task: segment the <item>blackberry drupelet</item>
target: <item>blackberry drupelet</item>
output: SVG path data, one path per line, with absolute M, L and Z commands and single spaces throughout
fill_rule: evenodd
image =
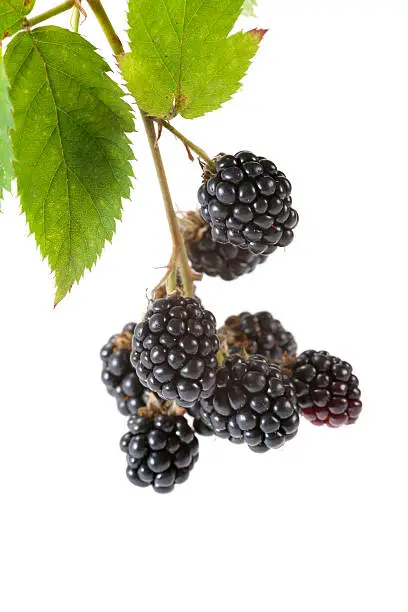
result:
M 223 155 L 216 163 L 216 175 L 205 181 L 198 191 L 198 198 L 201 208 L 201 215 L 211 228 L 212 236 L 214 241 L 247 249 L 256 254 L 269 254 L 278 247 L 286 247 L 293 241 L 293 230 L 298 222 L 298 213 L 292 208 L 291 185 L 285 175 L 277 169 L 276 165 L 263 157 L 259 157 L 248 151 L 242 151 L 234 155 Z
M 200 413 L 200 402 L 199 402 L 192 407 L 187 409 L 188 414 L 193 418 L 193 427 L 196 432 L 200 435 L 205 436 L 210 436 L 214 435 L 213 429 L 205 424 L 201 418 Z M 202 400 L 200 401 L 205 402 L 207 400 Z
M 324 351 L 307 350 L 300 355 L 293 362 L 289 362 L 288 366 L 292 372 L 292 381 L 294 385 L 300 410 L 304 417 L 316 425 L 327 425 L 331 427 L 338 427 L 342 425 L 355 423 L 362 409 L 361 394 L 357 377 L 353 374 L 352 365 Z
M 249 354 L 258 354 L 263 356 L 272 362 L 280 362 L 284 356 L 295 357 L 297 352 L 297 345 L 293 335 L 285 329 L 279 320 L 275 319 L 271 313 L 266 312 L 259 312 L 253 315 L 247 312 L 243 312 L 238 316 L 232 316 L 227 319 L 222 330 L 222 334 L 225 338 L 229 347 L 230 352 L 239 352 L 243 349 Z
M 155 491 L 161 493 L 171 492 L 176 484 L 180 484 L 186 481 L 198 458 L 199 448 L 198 441 L 187 421 L 183 416 L 172 416 L 164 414 L 150 418 L 139 416 L 131 416 L 128 422 L 129 431 L 123 436 L 120 442 L 120 447 L 127 455 L 127 475 L 131 483 L 141 487 L 152 485 Z
M 100 355 L 103 363 L 102 380 L 110 394 L 116 398 L 119 412 L 124 415 L 128 416 L 136 414 L 139 408 L 145 405 L 148 399 L 149 391 L 141 385 L 132 367 L 130 360 L 132 342 L 132 338 L 136 324 L 130 323 L 123 328 L 122 332 L 111 337 L 107 344 L 105 344 L 101 350 Z
M 207 427 L 212 429 L 217 436 L 228 438 L 231 442 L 240 444 L 245 442 L 254 452 L 265 452 L 273 448 L 278 448 L 296 435 L 299 423 L 295 392 L 289 378 L 281 372 L 277 365 L 268 363 L 262 356 L 256 355 L 245 360 L 237 355 L 230 355 L 225 360 L 223 367 L 218 371 L 216 388 L 213 397 L 200 401 L 200 418 Z
M 219 346 L 216 330 L 216 323 L 213 314 L 203 309 L 198 299 L 179 296 L 171 296 L 156 300 L 147 313 L 143 322 L 135 327 L 131 360 L 141 383 L 165 400 L 170 400 L 185 408 L 192 407 L 200 398 L 207 398 L 212 395 L 215 387 L 215 376 L 218 365 L 216 356 Z

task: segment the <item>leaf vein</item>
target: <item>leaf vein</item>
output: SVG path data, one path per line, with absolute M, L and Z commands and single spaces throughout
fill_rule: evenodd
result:
M 175 85 L 176 87 L 176 81 L 174 75 L 172 74 L 163 57 L 156 45 L 149 29 L 148 28 L 143 16 L 141 12 L 139 11 L 138 11 L 141 21 L 150 39 L 153 46 L 156 51 L 157 55 L 161 61 L 162 65 L 166 69 Z

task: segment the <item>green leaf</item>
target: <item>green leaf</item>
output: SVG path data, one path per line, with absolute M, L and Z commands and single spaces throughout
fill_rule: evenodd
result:
M 121 218 L 121 198 L 129 198 L 132 172 L 130 162 L 133 156 L 126 133 L 135 130 L 131 108 L 122 100 L 123 92 L 106 74 L 110 67 L 95 51 L 93 46 L 77 34 L 57 27 L 43 27 L 30 32 L 19 33 L 11 42 L 5 57 L 6 69 L 11 87 L 10 94 L 14 109 L 15 129 L 12 134 L 17 182 L 23 210 L 43 256 L 47 257 L 56 279 L 56 304 L 64 297 L 74 283 L 79 281 L 86 269 L 91 269 L 101 252 L 106 241 L 111 239 L 115 230 L 115 220 Z
M 22 28 L 25 17 L 32 11 L 36 0 L 0 0 L 0 40 L 9 36 L 10 36 Z
M 0 47 L 0 201 L 3 194 L 3 189 L 10 191 L 13 174 L 12 163 L 12 151 L 10 135 L 10 130 L 13 125 L 11 105 L 8 92 L 8 83 L 4 68 L 2 52 Z
M 243 7 L 242 13 L 247 16 L 255 16 L 256 7 L 257 7 L 258 0 L 245 0 Z
M 193 119 L 218 108 L 237 91 L 262 38 L 255 32 L 229 34 L 241 12 L 243 0 L 134 0 L 130 0 L 129 7 L 130 40 L 131 52 L 118 58 L 122 70 L 131 92 L 142 109 L 151 115 L 168 119 L 180 113 L 183 117 Z

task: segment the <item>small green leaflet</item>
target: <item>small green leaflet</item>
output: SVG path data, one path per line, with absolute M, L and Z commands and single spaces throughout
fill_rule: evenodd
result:
M 3 189 L 10 191 L 13 172 L 11 158 L 12 160 L 12 152 L 10 136 L 10 130 L 13 125 L 11 106 L 8 91 L 8 83 L 4 68 L 2 52 L 0 47 L 0 202 L 3 195 Z
M 22 28 L 23 22 L 25 18 L 33 9 L 36 0 L 0 0 L 0 40 L 9 36 L 10 36 Z
M 237 91 L 262 38 L 261 31 L 241 32 L 228 36 L 241 13 L 243 0 L 144 0 L 130 0 L 128 17 L 131 52 L 118 58 L 118 60 L 131 92 L 142 109 L 151 115 L 167 119 L 179 114 L 190 119 L 198 117 L 218 108 Z
M 243 14 L 247 16 L 255 16 L 255 12 L 257 4 L 257 0 L 245 0 L 243 7 Z
M 43 256 L 47 258 L 56 280 L 56 304 L 66 295 L 73 283 L 78 282 L 86 269 L 91 269 L 101 252 L 106 241 L 111 239 L 115 230 L 115 220 L 121 218 L 121 198 L 129 198 L 132 172 L 130 161 L 133 156 L 126 133 L 135 130 L 131 108 L 122 100 L 123 92 L 106 74 L 110 67 L 95 51 L 94 47 L 79 35 L 59 27 L 44 27 L 18 34 L 11 42 L 5 56 L 6 69 L 11 87 L 10 94 L 14 110 L 15 130 L 11 132 L 15 161 L 14 167 L 23 211 Z

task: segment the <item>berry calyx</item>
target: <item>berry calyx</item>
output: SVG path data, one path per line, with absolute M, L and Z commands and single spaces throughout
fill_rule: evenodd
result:
M 127 454 L 127 476 L 131 483 L 140 487 L 147 487 L 151 485 L 156 492 L 161 493 L 171 492 L 176 484 L 180 484 L 186 481 L 198 458 L 199 452 L 199 442 L 184 416 L 163 414 L 150 418 L 143 416 L 132 416 L 128 421 L 128 431 L 121 439 L 119 448 Z
M 237 316 L 231 316 L 225 322 L 219 333 L 220 338 L 225 342 L 227 352 L 236 353 L 242 353 L 251 355 L 256 354 L 261 355 L 272 362 L 280 362 L 284 356 L 295 357 L 297 352 L 297 345 L 293 334 L 286 330 L 279 320 L 275 319 L 271 313 L 265 311 L 252 314 L 248 312 L 244 312 Z
M 193 406 L 197 401 L 210 397 L 213 393 L 215 386 L 215 376 L 218 365 L 216 355 L 219 348 L 219 343 L 216 333 L 216 322 L 213 314 L 203 308 L 198 299 L 173 295 L 154 301 L 143 321 L 135 327 L 131 360 L 141 384 L 159 395 L 162 399 L 172 401 L 185 408 Z
M 100 356 L 103 363 L 102 375 L 102 380 L 108 391 L 116 400 L 119 412 L 125 416 L 135 415 L 140 407 L 144 406 L 148 400 L 149 392 L 145 387 L 141 385 L 138 378 L 135 373 L 130 361 L 132 338 L 136 324 L 132 322 L 128 324 L 123 328 L 122 332 L 111 337 L 109 341 L 103 346 L 100 352 Z
M 285 175 L 279 171 L 274 163 L 247 151 L 241 151 L 234 155 L 224 155 L 216 160 L 216 175 L 205 181 L 198 191 L 198 197 L 202 217 L 210 226 L 213 240 L 225 244 L 231 244 L 243 249 L 248 249 L 256 254 L 269 254 L 279 247 L 289 246 L 293 239 L 293 230 L 299 222 L 298 212 L 292 208 L 291 185 Z
M 291 379 L 294 385 L 301 414 L 314 425 L 327 425 L 334 428 L 355 423 L 359 416 L 362 409 L 361 395 L 358 378 L 353 374 L 352 365 L 324 351 L 307 350 L 286 365 L 291 372 Z
M 261 453 L 273 448 L 279 448 L 287 441 L 295 437 L 298 430 L 299 420 L 294 389 L 288 377 L 280 371 L 279 366 L 270 363 L 260 355 L 251 356 L 246 360 L 237 355 L 230 355 L 225 359 L 224 364 L 217 373 L 217 381 L 215 391 L 213 396 L 200 402 L 200 420 L 218 436 L 237 444 L 246 443 L 252 451 Z
M 190 211 L 182 216 L 180 223 L 186 244 L 189 259 L 194 271 L 213 277 L 219 277 L 226 281 L 231 281 L 245 274 L 251 273 L 257 265 L 265 262 L 269 255 L 262 254 L 258 255 L 247 249 L 243 249 L 228 243 L 223 244 L 213 240 L 210 228 L 197 212 Z

